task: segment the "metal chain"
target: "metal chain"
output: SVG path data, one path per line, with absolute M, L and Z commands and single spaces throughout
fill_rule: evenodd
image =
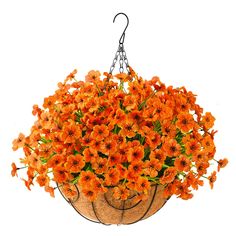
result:
M 119 46 L 114 58 L 112 64 L 110 68 L 110 72 L 109 72 L 111 75 L 113 71 L 118 60 L 119 60 L 119 72 L 122 73 L 124 72 L 124 63 L 125 65 L 125 69 L 126 69 L 128 73 L 130 73 L 128 60 L 126 54 L 125 49 L 124 51 L 124 46 L 123 44 L 119 44 Z

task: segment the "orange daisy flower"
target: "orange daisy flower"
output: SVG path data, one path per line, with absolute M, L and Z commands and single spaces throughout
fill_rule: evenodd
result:
M 161 149 L 156 149 L 153 151 L 151 151 L 150 156 L 149 155 L 150 159 L 156 159 L 162 164 L 164 164 L 164 162 L 166 158 L 166 156 L 163 150 Z
M 94 188 L 95 192 L 99 193 L 99 192 L 103 193 L 107 192 L 108 189 L 105 187 L 104 186 L 104 180 L 99 178 L 95 178 L 92 182 L 93 190 Z
M 216 177 L 216 171 L 213 171 L 212 173 L 208 178 L 211 189 L 213 189 L 214 183 L 215 182 L 217 178 Z
M 94 82 L 98 80 L 99 80 L 101 75 L 99 71 L 92 70 L 90 71 L 89 71 L 87 75 L 85 77 L 85 81 L 88 82 Z
M 210 135 L 205 136 L 202 140 L 201 143 L 203 147 L 206 152 L 210 152 L 209 153 L 214 151 L 215 147 L 214 143 Z
M 160 178 L 160 182 L 162 185 L 167 184 L 173 182 L 177 174 L 177 171 L 175 167 L 167 167 L 169 168 L 165 169 L 163 176 Z
M 148 160 L 145 162 L 145 166 L 144 173 L 146 175 L 148 175 L 153 178 L 157 176 L 158 175 L 158 171 L 160 171 L 162 167 L 162 163 L 160 163 L 160 161 L 156 159 L 150 159 L 152 160 Z
M 38 183 L 40 187 L 42 187 L 48 185 L 50 180 L 48 176 L 45 174 L 40 174 L 36 179 L 36 180 Z
M 53 171 L 54 179 L 57 183 L 61 184 L 59 183 L 63 183 L 66 182 L 67 178 L 67 176 L 68 176 L 66 171 L 64 167 L 58 166 L 54 168 Z
M 138 162 L 133 162 L 129 165 L 128 170 L 129 174 L 133 176 L 136 176 L 142 174 L 143 170 L 143 162 L 141 161 L 136 161 Z
M 85 165 L 85 161 L 83 160 L 83 156 L 82 156 L 78 154 L 76 155 L 71 155 L 67 157 L 67 163 L 65 165 L 67 170 L 71 173 L 77 173 L 81 171 L 81 170 Z
M 121 162 L 121 155 L 119 153 L 115 153 L 110 155 L 109 154 L 108 161 L 108 166 L 110 167 L 115 166 Z
M 151 186 L 149 181 L 148 180 L 148 179 L 141 177 L 139 177 L 136 184 L 136 188 L 138 192 L 145 192 L 143 193 L 147 194 L 149 189 L 150 189 L 150 185 Z
M 108 167 L 107 162 L 108 162 L 106 158 L 103 158 L 99 157 L 96 161 L 92 162 L 92 168 L 94 169 L 95 173 L 100 175 L 101 174 L 105 173 L 106 172 Z
M 209 129 L 213 127 L 215 119 L 210 112 L 206 112 L 205 116 L 203 116 L 201 121 L 203 125 L 206 129 Z
M 49 186 L 45 186 L 44 190 L 45 188 L 45 191 L 49 193 L 51 197 L 55 197 L 54 192 L 54 188 Z
M 192 115 L 187 113 L 181 113 L 177 116 L 177 120 L 176 125 L 182 132 L 186 133 L 193 129 L 193 128 L 195 124 L 195 122 Z
M 137 125 L 132 122 L 133 121 L 126 120 L 125 122 L 121 123 L 120 124 L 121 130 L 119 134 L 125 137 L 127 137 L 131 138 L 135 136 L 136 134 L 135 132 L 139 131 L 138 130 L 138 129 Z
M 118 185 L 118 186 L 113 188 L 113 197 L 118 200 L 127 200 L 128 196 L 129 198 L 130 193 L 129 189 L 126 189 L 128 188 L 124 185 Z
M 120 175 L 118 170 L 114 168 L 110 168 L 105 175 L 105 181 L 106 185 L 113 186 L 114 186 L 118 183 L 120 179 Z
M 137 146 L 133 148 L 132 148 L 128 151 L 128 155 L 127 157 L 128 161 L 132 163 L 135 162 L 141 161 L 144 156 L 144 150 L 143 146 Z
M 65 162 L 65 157 L 63 155 L 59 154 L 56 154 L 52 156 L 47 162 L 47 167 L 50 168 L 54 168 Z
M 66 183 L 65 185 L 64 183 L 61 189 L 66 198 L 71 199 L 72 199 L 78 195 L 78 193 L 75 186 L 72 184 Z
M 96 190 L 89 188 L 85 188 L 83 189 L 82 190 L 83 194 L 92 202 L 97 198 L 97 192 L 94 191 Z
M 95 161 L 98 157 L 98 155 L 96 149 L 90 148 L 91 147 L 87 148 L 83 151 L 83 153 L 85 162 L 94 162 L 94 159 Z
M 109 136 L 109 132 L 108 127 L 103 124 L 101 125 L 95 125 L 93 128 L 93 130 L 91 134 L 92 138 L 97 140 L 100 141 L 104 140 L 105 138 Z
M 220 169 L 225 167 L 228 163 L 228 159 L 226 158 L 222 159 L 221 158 L 218 162 L 218 168 L 217 169 L 219 173 Z
M 197 171 L 199 176 L 201 176 L 207 173 L 207 168 L 209 167 L 209 163 L 205 161 L 205 162 L 196 163 Z
M 62 135 L 61 138 L 63 141 L 64 139 L 64 143 L 74 143 L 76 139 L 79 139 L 77 138 L 81 137 L 81 130 L 77 124 L 76 126 L 76 123 L 71 121 L 71 122 L 68 123 L 68 125 L 64 125 L 63 128 L 61 135 Z
M 20 133 L 17 139 L 13 140 L 12 144 L 13 144 L 12 150 L 13 149 L 15 151 L 20 148 L 24 146 L 25 142 L 25 135 L 21 133 Z
M 157 133 L 153 131 L 151 131 L 148 136 L 147 135 L 145 141 L 148 146 L 152 149 L 154 149 L 161 144 L 161 136 Z
M 92 181 L 94 180 L 96 176 L 90 171 L 81 171 L 79 179 L 79 183 L 81 187 L 87 186 L 91 185 Z
M 207 155 L 208 153 L 204 150 L 202 150 L 192 156 L 192 160 L 196 163 L 198 163 L 202 162 L 207 161 Z
M 11 165 L 12 168 L 11 173 L 12 177 L 17 176 L 18 176 L 17 173 L 18 168 L 17 168 L 15 163 L 13 162 Z
M 131 111 L 132 110 L 137 109 L 137 104 L 136 99 L 135 97 L 131 95 L 126 95 L 128 96 L 125 96 L 124 100 L 123 105 L 126 109 L 127 111 Z
M 183 155 L 180 155 L 177 159 L 176 157 L 174 164 L 177 170 L 183 172 L 181 171 L 185 171 L 185 172 L 189 171 L 191 167 L 190 166 L 191 162 L 190 159 Z
M 186 152 L 187 155 L 191 155 L 189 154 L 196 155 L 198 153 L 199 153 L 201 146 L 199 142 L 197 140 L 193 139 L 192 140 L 188 142 L 185 144 Z
M 181 146 L 179 145 L 175 139 L 166 139 L 163 144 L 162 148 L 166 155 L 171 157 L 173 156 L 177 156 L 179 155 L 181 150 Z
M 107 138 L 101 145 L 101 151 L 103 154 L 110 155 L 115 152 L 116 152 L 118 147 L 117 148 L 117 144 L 114 140 Z

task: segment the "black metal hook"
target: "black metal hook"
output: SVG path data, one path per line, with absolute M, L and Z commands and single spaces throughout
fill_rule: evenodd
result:
M 114 23 L 117 16 L 120 15 L 124 15 L 125 16 L 127 20 L 127 24 L 120 38 L 119 43 L 122 44 L 124 43 L 125 33 L 126 30 L 129 24 L 129 20 L 128 16 L 124 13 L 120 12 L 121 13 L 116 14 L 113 20 L 113 24 Z

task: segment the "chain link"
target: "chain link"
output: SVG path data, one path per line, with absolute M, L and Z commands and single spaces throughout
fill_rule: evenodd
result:
M 110 68 L 110 72 L 109 72 L 111 75 L 113 71 L 118 60 L 119 60 L 119 72 L 122 73 L 124 72 L 124 63 L 125 65 L 125 69 L 126 69 L 128 73 L 130 73 L 128 60 L 126 54 L 125 49 L 124 51 L 124 46 L 123 44 L 119 44 L 119 46 L 114 58 L 112 64 Z

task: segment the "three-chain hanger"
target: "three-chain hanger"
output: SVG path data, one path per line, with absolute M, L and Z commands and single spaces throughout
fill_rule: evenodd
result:
M 126 69 L 128 73 L 130 73 L 128 61 L 125 50 L 124 51 L 124 46 L 125 32 L 129 24 L 129 20 L 128 16 L 124 13 L 120 12 L 121 13 L 116 14 L 113 20 L 113 24 L 114 23 L 118 15 L 124 15 L 126 17 L 127 21 L 127 22 L 126 26 L 119 40 L 119 44 L 118 49 L 116 53 L 112 64 L 110 68 L 110 72 L 109 72 L 111 75 L 115 67 L 117 61 L 119 60 L 119 72 L 122 73 L 124 72 L 124 64 Z

